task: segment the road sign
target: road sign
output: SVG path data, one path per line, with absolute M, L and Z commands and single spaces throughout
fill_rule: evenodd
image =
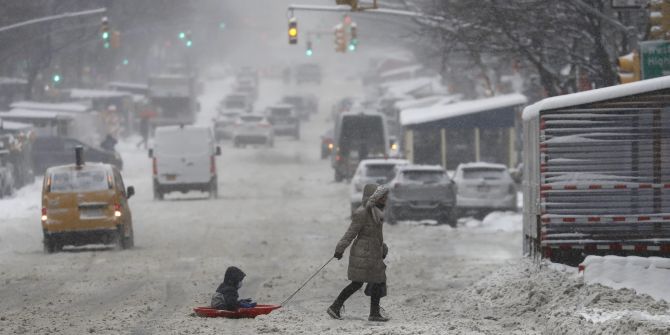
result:
M 640 42 L 641 79 L 647 79 L 670 75 L 670 41 L 660 40 L 655 41 L 648 41 Z

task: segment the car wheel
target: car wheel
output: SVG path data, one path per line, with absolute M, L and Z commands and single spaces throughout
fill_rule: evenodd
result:
M 130 249 L 134 247 L 134 233 L 131 224 L 130 229 L 130 235 L 127 237 L 123 236 L 122 241 L 122 248 L 125 249 Z
M 457 225 L 458 220 L 458 216 L 455 209 L 452 209 L 443 215 L 443 217 L 440 221 L 440 223 L 449 225 L 454 229 Z
M 217 179 L 215 179 L 210 182 L 209 191 L 209 195 L 210 199 L 214 199 L 218 198 L 218 183 Z
M 45 236 L 43 242 L 44 248 L 44 252 L 48 254 L 51 254 L 56 252 L 60 249 L 58 248 L 57 247 L 56 242 L 50 238 Z
M 164 198 L 164 194 L 156 187 L 155 186 L 153 192 L 154 196 L 154 200 L 163 200 Z
M 124 246 L 124 237 L 123 230 L 121 225 L 118 225 L 113 237 L 113 250 L 117 250 L 118 251 L 125 249 Z

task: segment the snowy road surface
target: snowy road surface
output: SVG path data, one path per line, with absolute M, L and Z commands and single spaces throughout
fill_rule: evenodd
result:
M 389 294 L 381 303 L 392 320 L 384 325 L 367 322 L 369 301 L 360 291 L 346 303 L 345 321 L 331 320 L 324 311 L 347 282 L 346 277 L 347 258 L 331 264 L 286 307 L 254 320 L 202 319 L 191 315 L 191 307 L 208 304 L 211 294 L 222 279 L 226 266 L 237 265 L 248 274 L 240 295 L 266 303 L 279 303 L 333 255 L 335 244 L 348 226 L 348 185 L 334 183 L 328 162 L 319 159 L 319 137 L 329 125 L 327 118 L 333 101 L 356 88 L 345 83 L 322 90 L 338 94 L 321 95 L 321 114 L 304 127 L 301 141 L 278 140 L 274 149 L 260 148 L 234 149 L 226 144 L 218 162 L 220 199 L 210 200 L 204 195 L 174 195 L 161 202 L 152 200 L 150 163 L 145 152 L 134 148 L 132 141 L 121 144 L 126 184 L 135 186 L 138 194 L 130 200 L 133 212 L 136 249 L 123 251 L 90 248 L 46 255 L 42 252 L 39 219 L 39 182 L 22 190 L 12 199 L 0 201 L 0 327 L 0 334 L 301 334 L 570 334 L 587 333 L 606 334 L 643 333 L 667 334 L 670 329 L 668 305 L 626 290 L 616 291 L 599 286 L 583 286 L 573 273 L 535 267 L 522 259 L 518 215 L 497 213 L 483 222 L 465 222 L 458 228 L 403 224 L 385 227 L 385 239 L 390 247 L 387 275 Z M 201 119 L 205 123 L 230 81 L 207 83 Z M 279 82 L 265 82 L 261 88 L 261 106 L 273 103 L 285 90 Z

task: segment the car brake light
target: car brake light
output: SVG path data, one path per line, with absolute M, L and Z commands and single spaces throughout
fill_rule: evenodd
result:
M 41 211 L 41 220 L 42 222 L 46 222 L 48 218 L 47 215 L 47 208 L 45 207 L 43 207 Z
M 114 216 L 117 217 L 121 217 L 122 215 L 122 208 L 120 204 L 115 204 L 115 209 Z
M 157 164 L 157 159 L 154 157 L 152 161 L 152 166 L 153 174 L 155 177 L 158 173 Z
M 216 174 L 216 163 L 215 156 L 211 156 L 210 161 L 210 173 L 212 174 Z
M 336 159 L 335 157 L 336 161 L 340 161 L 342 159 L 340 155 L 336 155 Z

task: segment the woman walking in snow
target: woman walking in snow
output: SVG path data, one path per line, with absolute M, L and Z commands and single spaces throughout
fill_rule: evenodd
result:
M 348 279 L 352 281 L 349 285 L 345 287 L 327 311 L 330 316 L 336 319 L 342 319 L 340 311 L 345 301 L 366 283 L 365 294 L 371 297 L 369 321 L 384 322 L 390 320 L 380 314 L 380 299 L 386 295 L 386 276 L 385 272 L 386 266 L 383 260 L 387 256 L 388 248 L 384 242 L 382 229 L 384 208 L 388 195 L 387 187 L 369 184 L 364 186 L 362 205 L 352 213 L 352 221 L 347 231 L 337 245 L 334 258 L 341 259 L 346 248 L 353 242 L 350 252 L 348 271 Z

